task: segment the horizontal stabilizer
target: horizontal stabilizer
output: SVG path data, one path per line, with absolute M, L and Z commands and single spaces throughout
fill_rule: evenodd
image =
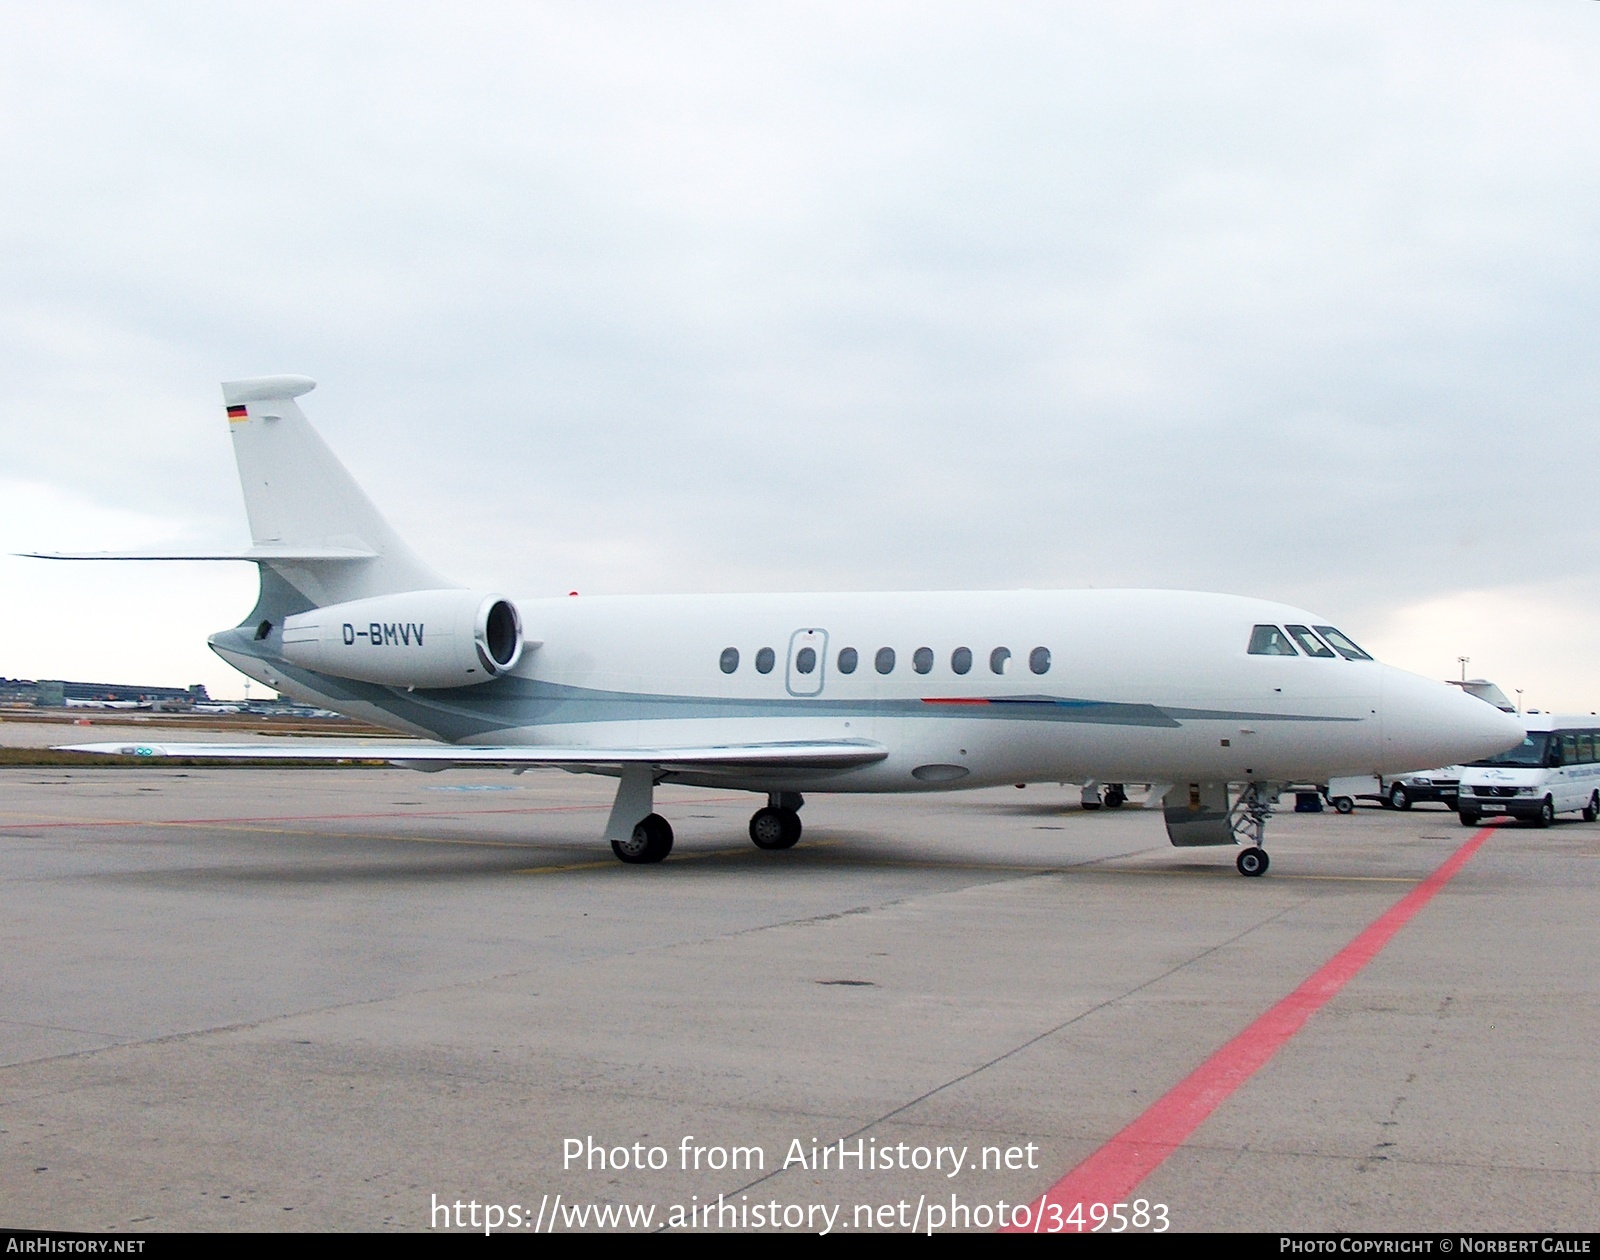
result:
M 370 550 L 346 547 L 299 545 L 288 546 L 264 544 L 229 551 L 166 549 L 114 552 L 39 552 L 17 553 L 23 557 L 58 560 L 145 561 L 252 561 L 256 562 L 329 561 L 354 561 L 375 559 L 378 553 Z
M 666 770 L 844 769 L 885 760 L 889 750 L 873 742 L 841 740 L 666 748 L 621 748 L 522 746 L 456 746 L 432 744 L 363 743 L 280 746 L 274 744 L 166 743 L 101 743 L 58 747 L 57 751 L 155 758 L 204 758 L 230 761 L 283 760 L 318 762 L 355 760 L 391 762 L 417 768 L 446 768 L 450 766 L 607 768 L 643 764 Z
M 310 378 L 298 375 L 276 375 L 225 382 L 221 383 L 225 405 L 234 406 L 259 401 L 289 400 L 303 395 L 316 388 L 316 382 Z

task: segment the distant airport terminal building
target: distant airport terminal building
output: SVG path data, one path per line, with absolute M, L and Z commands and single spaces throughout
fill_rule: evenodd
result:
M 33 704 L 39 707 L 64 707 L 68 701 L 155 704 L 176 710 L 189 708 L 198 703 L 208 703 L 210 699 L 203 684 L 195 684 L 186 688 L 47 680 L 34 681 L 0 677 L 0 703 Z
M 237 701 L 213 701 L 203 684 L 193 684 L 187 688 L 54 680 L 26 680 L 0 677 L 0 707 L 33 707 L 41 709 L 90 708 L 135 709 L 171 713 L 247 713 L 260 717 L 312 717 L 332 719 L 341 716 L 316 707 L 300 704 L 271 693 Z

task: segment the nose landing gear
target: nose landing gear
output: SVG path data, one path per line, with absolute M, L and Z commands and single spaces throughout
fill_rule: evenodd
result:
M 1247 877 L 1259 877 L 1267 872 L 1271 862 L 1264 848 L 1265 826 L 1276 794 L 1264 784 L 1248 783 L 1230 809 L 1229 822 L 1236 840 L 1242 847 L 1236 859 L 1236 867 L 1241 875 Z
M 1269 866 L 1269 858 L 1265 850 L 1259 846 L 1251 846 L 1241 849 L 1236 859 L 1236 866 L 1240 874 L 1247 877 L 1256 877 L 1265 874 Z

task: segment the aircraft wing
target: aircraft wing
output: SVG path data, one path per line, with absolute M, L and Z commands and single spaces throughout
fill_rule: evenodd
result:
M 869 741 L 837 740 L 718 745 L 694 747 L 618 748 L 539 746 L 459 746 L 432 744 L 320 743 L 307 745 L 192 743 L 104 743 L 58 746 L 57 751 L 154 758 L 200 758 L 245 762 L 255 760 L 323 762 L 351 760 L 380 761 L 421 770 L 442 770 L 454 766 L 604 768 L 643 764 L 671 770 L 845 769 L 881 761 L 889 755 L 886 747 Z
M 362 548 L 323 546 L 259 544 L 246 548 L 221 551 L 210 549 L 163 549 L 110 552 L 37 552 L 15 553 L 22 557 L 61 560 L 76 560 L 223 561 L 354 561 L 375 559 L 378 553 Z

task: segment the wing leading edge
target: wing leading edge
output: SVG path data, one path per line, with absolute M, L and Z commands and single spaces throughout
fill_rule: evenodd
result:
M 378 553 L 369 549 L 332 546 L 258 544 L 247 548 L 223 551 L 200 549 L 164 549 L 111 552 L 36 552 L 16 553 L 24 558 L 85 561 L 249 561 L 255 562 L 332 561 L 362 561 L 378 558 Z
M 289 748 L 268 744 L 170 743 L 105 743 L 59 746 L 57 751 L 154 758 L 205 758 L 225 761 L 282 760 L 317 762 L 354 760 L 379 761 L 421 769 L 444 769 L 452 766 L 600 768 L 646 765 L 668 770 L 846 769 L 882 761 L 889 755 L 885 746 L 868 741 L 841 740 L 768 743 L 694 747 L 622 748 L 527 746 L 456 746 L 429 744 L 324 744 Z

